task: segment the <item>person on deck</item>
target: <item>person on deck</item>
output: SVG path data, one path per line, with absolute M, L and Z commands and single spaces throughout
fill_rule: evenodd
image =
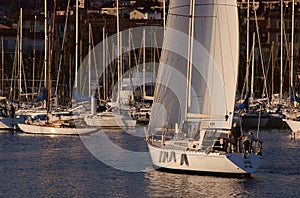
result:
M 14 118 L 15 116 L 15 106 L 14 108 L 13 104 L 11 104 L 10 111 L 11 118 Z
M 239 126 L 238 128 L 236 121 L 235 123 L 234 121 L 233 126 L 231 131 L 234 138 L 234 140 L 237 140 L 241 135 L 241 131 Z
M 3 117 L 7 117 L 7 105 L 5 103 L 4 109 L 3 107 L 2 113 Z
M 256 139 L 253 134 L 253 132 L 249 131 L 248 134 L 243 137 L 243 141 L 244 149 L 245 149 L 244 151 L 248 153 L 251 153 L 252 151 L 252 145 L 254 140 L 256 140 Z

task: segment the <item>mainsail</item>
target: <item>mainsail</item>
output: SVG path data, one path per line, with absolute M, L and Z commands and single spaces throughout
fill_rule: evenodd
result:
M 238 29 L 238 17 L 236 0 L 203 0 L 199 1 L 191 0 L 174 0 L 170 1 L 167 25 L 163 46 L 157 80 L 154 103 L 151 114 L 150 129 L 157 128 L 168 127 L 172 126 L 176 123 L 182 124 L 186 119 L 200 119 L 214 121 L 217 127 L 227 128 L 231 128 L 235 99 L 235 95 L 237 83 L 238 69 L 239 40 Z M 190 74 L 187 70 L 188 61 L 192 63 L 192 67 Z M 208 125 L 212 122 L 206 122 Z M 188 41 L 192 40 L 192 44 Z M 185 90 L 190 89 L 190 92 Z M 189 102 L 186 101 L 188 97 Z

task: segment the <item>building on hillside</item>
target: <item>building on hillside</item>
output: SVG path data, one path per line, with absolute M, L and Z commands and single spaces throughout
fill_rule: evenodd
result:
M 143 9 L 134 9 L 129 13 L 130 19 L 135 19 L 133 20 L 140 19 L 162 19 L 161 12 L 160 12 L 156 10 L 151 10 L 147 11 Z
M 101 14 L 103 14 L 117 16 L 117 8 L 115 7 L 104 7 L 102 8 L 101 9 Z M 127 7 L 119 7 L 119 17 L 122 18 L 127 18 L 129 12 L 129 8 Z

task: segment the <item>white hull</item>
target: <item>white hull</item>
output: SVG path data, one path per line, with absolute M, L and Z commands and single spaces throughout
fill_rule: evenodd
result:
M 246 175 L 255 172 L 259 165 L 262 158 L 262 156 L 257 155 L 253 154 L 233 153 L 228 154 L 212 153 L 207 154 L 204 152 L 188 151 L 184 151 L 165 149 L 153 146 L 148 142 L 148 147 L 153 164 L 158 167 L 163 168 L 175 170 L 188 171 L 193 171 L 206 173 L 227 174 L 233 174 Z
M 19 127 L 23 132 L 33 134 L 55 135 L 80 135 L 89 134 L 98 131 L 98 129 L 96 128 L 63 128 L 48 126 L 36 125 L 22 124 L 18 124 Z
M 132 120 L 130 117 L 122 116 L 124 115 L 112 114 L 107 114 L 103 113 L 105 114 L 100 114 L 96 116 L 88 116 L 84 118 L 84 121 L 88 124 L 86 125 L 92 126 L 108 128 L 134 128 L 136 125 L 136 120 Z
M 292 131 L 293 132 L 300 132 L 300 121 L 298 121 L 287 119 L 283 119 L 283 122 L 284 120 Z

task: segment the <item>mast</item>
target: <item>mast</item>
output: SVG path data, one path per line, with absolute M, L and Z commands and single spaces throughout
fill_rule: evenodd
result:
M 48 74 L 47 91 L 47 113 L 51 112 L 50 111 L 50 101 L 51 97 L 52 79 L 52 74 L 53 56 L 54 47 L 55 33 L 55 28 L 56 10 L 56 0 L 54 0 L 54 7 L 53 20 L 51 30 L 51 44 L 49 61 Z
M 4 55 L 4 40 L 2 35 L 1 39 L 2 49 L 2 61 L 1 76 L 1 87 L 2 93 L 0 94 L 5 95 L 3 94 L 4 92 L 4 60 L 5 62 Z
M 22 25 L 23 27 L 22 20 L 22 8 L 20 8 L 20 32 L 19 47 L 19 99 L 18 97 L 19 101 L 21 99 L 22 87 L 21 81 L 22 79 L 22 38 L 23 40 L 22 31 Z
M 190 11 L 189 15 L 190 15 L 189 21 L 188 40 L 189 38 L 188 45 L 188 57 L 187 64 L 186 83 L 186 97 L 185 112 L 184 117 L 185 115 L 185 121 L 187 121 L 188 117 L 188 113 L 191 106 L 191 84 L 192 70 L 193 62 L 192 64 L 193 56 L 193 48 L 194 30 L 194 18 L 195 2 L 194 0 L 190 0 Z
M 33 65 L 32 78 L 33 78 L 32 81 L 32 99 L 34 98 L 35 88 L 35 66 L 36 52 L 36 48 L 35 50 L 36 46 L 36 25 L 37 15 L 35 14 L 34 30 L 34 34 L 33 49 L 33 63 L 32 67 Z
M 104 88 L 106 88 L 105 91 L 106 95 L 105 93 L 106 98 L 105 99 L 106 101 L 109 95 L 109 78 L 108 80 L 109 68 L 110 70 L 109 66 L 107 66 L 107 70 L 105 67 L 105 73 L 106 85 L 108 85 Z M 106 64 L 110 63 L 111 62 L 110 60 L 108 48 L 108 35 L 106 32 L 105 37 L 105 53 L 106 51 L 105 56 Z
M 263 59 L 262 54 L 262 50 L 261 46 L 260 37 L 258 21 L 256 11 L 257 10 L 253 9 L 255 17 L 256 30 L 257 34 L 258 46 L 259 53 L 261 64 L 263 76 L 264 84 L 263 92 L 262 93 L 262 97 L 265 97 L 266 94 L 267 98 L 267 103 L 269 104 L 268 94 L 267 85 L 266 79 L 267 79 L 265 72 L 264 62 Z M 253 0 L 253 4 L 256 2 Z
M 128 53 L 128 70 L 131 71 L 131 39 L 130 41 L 131 35 L 131 29 L 129 29 L 128 32 L 128 50 L 129 48 Z M 134 91 L 132 80 L 132 76 L 130 71 L 129 74 L 129 78 L 131 82 L 132 87 L 132 91 Z M 133 97 L 132 99 L 134 99 Z
M 154 46 L 153 51 L 153 58 L 152 63 L 153 61 L 153 65 L 152 74 L 153 72 L 152 79 L 154 83 L 156 79 L 156 67 L 155 69 L 156 65 L 156 53 L 157 47 L 156 36 L 156 32 L 153 32 L 153 40 L 155 48 Z M 152 89 L 152 93 L 154 94 L 154 86 L 151 85 Z
M 272 49 L 271 47 L 272 53 L 272 88 L 271 93 L 272 91 L 271 95 L 272 97 L 271 99 L 273 103 L 274 86 L 274 78 L 275 64 L 275 60 L 274 62 L 275 58 L 275 54 L 274 41 L 272 43 Z
M 118 102 L 120 105 L 120 99 L 121 83 L 121 74 L 120 57 L 120 43 L 119 26 L 119 0 L 116 0 L 116 6 L 117 12 L 116 10 L 117 22 L 117 59 L 118 75 Z
M 253 32 L 253 39 L 252 54 L 252 66 L 251 70 L 252 68 L 251 73 L 251 83 L 250 98 L 252 100 L 250 100 L 252 103 L 254 96 L 254 67 L 255 57 L 254 59 L 255 51 L 254 53 L 255 49 L 255 32 Z
M 166 25 L 166 0 L 163 0 L 163 26 L 165 29 Z
M 280 96 L 279 100 L 281 103 L 282 99 L 282 95 L 283 83 L 283 0 L 281 0 L 281 33 L 280 38 L 281 42 L 280 55 L 281 53 L 280 58 Z
M 44 57 L 44 88 L 48 87 L 47 86 L 47 82 L 46 84 L 47 78 L 47 72 L 46 74 L 47 69 L 48 53 L 48 34 L 47 30 L 48 32 L 47 21 L 47 0 L 45 0 L 44 3 L 44 35 L 45 33 L 44 38 L 44 49 L 45 47 L 44 52 L 45 50 Z
M 291 87 L 293 87 L 293 69 L 294 49 L 293 50 L 294 46 L 294 4 L 295 4 L 294 0 L 292 2 L 292 26 L 291 41 L 291 64 L 290 68 L 291 66 L 290 70 L 291 69 L 290 73 Z
M 103 26 L 103 40 L 102 44 L 103 52 L 102 56 L 103 55 L 102 59 L 103 63 L 103 98 L 105 102 L 106 99 L 106 47 L 105 43 L 106 45 L 105 34 L 106 34 L 105 31 L 105 26 Z
M 146 42 L 145 43 L 146 38 L 145 29 L 143 29 L 143 96 L 145 99 L 146 93 L 146 64 L 145 66 L 146 62 L 146 58 L 145 60 L 146 52 L 145 54 Z
M 80 0 L 76 0 L 76 23 L 75 27 L 76 25 L 75 32 L 76 30 L 75 37 L 75 77 L 74 88 L 76 89 L 78 85 L 78 81 L 77 77 L 78 75 L 77 71 L 78 67 L 78 31 L 79 27 L 78 18 L 79 13 L 77 12 L 79 12 L 78 9 L 78 1 Z
M 122 32 L 119 32 L 119 40 L 120 44 L 119 47 L 120 45 L 119 50 L 119 54 L 120 58 L 119 59 L 120 63 L 119 61 L 120 69 L 120 86 L 121 90 L 120 88 L 120 94 L 122 90 L 122 83 L 123 85 L 122 80 L 123 82 L 122 76 L 124 72 L 123 69 L 123 55 L 122 51 L 123 45 L 123 39 Z
M 66 16 L 65 20 L 64 31 L 63 36 L 62 43 L 60 51 L 60 56 L 58 66 L 57 77 L 55 89 L 55 95 L 58 96 L 58 88 L 60 79 L 60 75 L 58 74 L 60 74 L 62 62 L 64 53 L 64 49 L 65 41 L 67 30 L 67 25 L 69 14 L 70 0 L 68 0 L 68 2 L 66 12 Z M 65 58 L 68 59 L 68 57 Z M 69 76 L 71 76 L 70 74 Z
M 89 33 L 88 38 L 89 36 L 89 41 L 88 56 L 88 95 L 91 96 L 91 23 L 89 23 Z
M 113 38 L 111 42 L 113 43 L 110 45 L 114 46 L 111 48 L 111 52 L 112 56 L 111 54 L 112 59 L 111 59 L 113 62 L 113 58 L 116 56 L 114 55 L 118 52 L 115 52 L 116 48 L 115 50 L 115 44 Z M 114 78 L 115 80 L 115 70 L 114 72 L 111 68 L 111 72 L 112 78 L 111 77 L 112 81 L 112 87 L 116 86 L 115 85 Z M 114 63 L 114 68 L 115 66 L 115 61 Z M 117 94 L 118 96 L 118 93 Z
M 250 14 L 250 0 L 248 0 L 247 3 L 247 36 L 246 40 L 247 38 L 246 45 L 246 95 L 250 94 L 249 93 L 249 26 L 250 20 L 249 22 Z

